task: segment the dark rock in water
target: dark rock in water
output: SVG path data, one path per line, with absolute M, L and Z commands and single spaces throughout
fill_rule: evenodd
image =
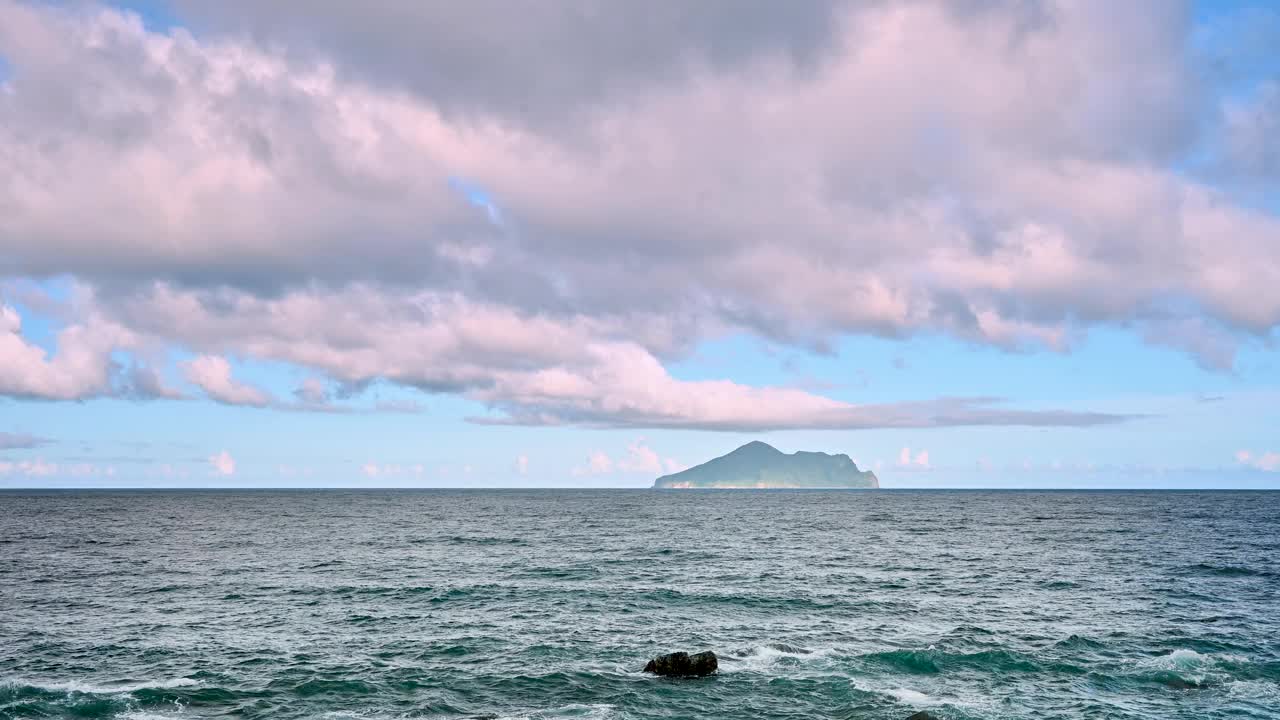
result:
M 718 659 L 713 652 L 707 651 L 691 655 L 685 652 L 677 652 L 659 656 L 650 661 L 644 668 L 644 672 L 671 677 L 702 677 L 716 672 L 718 665 Z
M 906 720 L 941 720 L 927 711 L 920 711 L 908 717 Z
M 1174 675 L 1170 675 L 1165 677 L 1160 678 L 1159 682 L 1171 688 L 1180 690 L 1201 689 L 1206 686 L 1202 683 L 1194 680 L 1190 680 Z

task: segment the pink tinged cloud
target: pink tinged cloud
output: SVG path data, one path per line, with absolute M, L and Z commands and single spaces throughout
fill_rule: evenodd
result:
M 113 394 L 111 354 L 115 349 L 131 347 L 135 342 L 134 334 L 115 324 L 95 316 L 86 317 L 84 324 L 71 324 L 57 334 L 57 351 L 52 357 L 42 348 L 26 340 L 22 333 L 22 319 L 15 308 L 0 303 L 0 395 L 57 400 L 76 400 L 88 397 Z
M 1148 341 L 1191 352 L 1209 368 L 1230 368 L 1237 343 L 1268 335 L 1280 324 L 1280 222 L 1165 167 L 1192 111 L 1184 106 L 1195 77 L 1177 18 L 1125 8 L 1064 3 L 1044 27 L 1022 28 L 1020 14 L 993 10 L 970 17 L 927 3 L 857 5 L 835 17 L 830 55 L 804 72 L 778 55 L 639 86 L 625 103 L 595 102 L 570 137 L 495 110 L 462 122 L 430 98 L 393 90 L 332 65 L 309 63 L 239 38 L 151 32 L 137 16 L 106 9 L 74 11 L 0 0 L 0 44 L 16 69 L 0 105 L 0 152 L 12 161 L 11 181 L 0 189 L 3 273 L 72 273 L 85 287 L 125 288 L 78 310 L 52 356 L 23 338 L 16 310 L 0 307 L 0 395 L 73 400 L 113 393 L 110 353 L 146 343 L 174 344 L 201 355 L 182 367 L 189 380 L 217 402 L 256 407 L 279 406 L 265 391 L 234 379 L 224 355 L 292 363 L 353 387 L 379 380 L 472 398 L 491 409 L 478 422 L 740 430 L 998 425 L 1094 425 L 1127 419 L 1099 413 L 1010 409 L 987 397 L 864 406 L 794 389 L 672 378 L 662 362 L 725 332 L 744 331 L 809 348 L 851 332 L 894 336 L 933 331 L 1002 347 L 1065 350 L 1093 324 L 1132 324 Z M 517 234 L 495 227 L 449 187 L 451 177 L 473 178 L 500 201 Z M 1268 106 L 1239 109 L 1233 127 L 1267 127 Z M 83 128 L 112 128 L 130 122 L 127 142 Z M 849 108 L 874 108 L 848 133 Z M 947 143 L 923 141 L 934 127 L 947 129 Z M 298 390 L 304 405 L 321 396 L 315 386 Z M 74 110 L 49 116 L 44 99 Z
M 908 447 L 902 447 L 899 453 L 898 462 L 899 469 L 930 469 L 930 456 L 928 450 L 921 450 L 913 455 L 912 450 Z
M 254 386 L 239 381 L 233 378 L 230 363 L 223 357 L 203 355 L 182 364 L 186 379 L 201 388 L 208 397 L 220 403 L 230 405 L 244 405 L 262 408 L 272 404 L 273 400 L 269 394 Z
M 207 459 L 213 473 L 222 476 L 230 476 L 235 474 L 237 466 L 235 459 L 225 450 L 223 450 Z
M 1267 472 L 1280 472 L 1280 452 L 1269 451 L 1256 453 L 1246 450 L 1240 450 L 1235 455 L 1238 465 Z
M 674 459 L 662 457 L 646 443 L 643 437 L 627 445 L 625 453 L 615 459 L 603 451 L 597 450 L 590 453 L 584 466 L 573 468 L 572 473 L 577 476 L 617 473 L 657 475 L 677 471 L 685 467 Z

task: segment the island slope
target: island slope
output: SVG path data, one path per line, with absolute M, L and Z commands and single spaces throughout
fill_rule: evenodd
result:
M 878 479 L 872 471 L 860 471 L 854 462 L 845 454 L 831 455 L 819 452 L 798 452 L 788 455 L 763 442 L 753 441 L 725 455 L 680 472 L 659 477 L 652 487 L 663 489 L 687 489 L 710 488 L 739 489 L 773 489 L 788 488 L 821 489 L 878 488 Z

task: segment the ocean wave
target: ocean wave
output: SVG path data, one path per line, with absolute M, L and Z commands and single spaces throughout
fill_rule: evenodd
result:
M 516 714 L 484 714 L 468 716 L 467 720 L 550 720 L 562 718 L 578 718 L 582 720 L 605 720 L 616 716 L 616 706 L 607 703 L 585 704 L 575 703 L 552 709 L 523 711 Z M 336 717 L 361 717 L 354 715 L 344 715 Z
M 143 690 L 191 687 L 199 685 L 199 681 L 188 678 L 178 678 L 134 683 L 112 684 L 95 684 L 78 680 L 62 681 L 37 681 L 21 678 L 0 679 L 0 686 L 13 690 L 27 689 L 50 693 L 109 694 L 129 694 Z
M 925 692 L 921 690 L 896 684 L 858 681 L 859 689 L 891 698 L 893 702 L 913 709 L 928 708 L 943 708 L 948 710 L 948 717 L 956 717 L 951 711 L 959 709 L 968 717 L 968 713 L 980 713 L 983 718 L 1006 717 L 1007 709 L 1002 708 L 990 697 L 977 692 L 960 693 L 952 692 Z
M 1265 571 L 1237 565 L 1219 565 L 1207 563 L 1199 563 L 1194 565 L 1187 566 L 1181 569 L 1182 574 L 1199 575 L 1205 575 L 1219 577 L 1265 577 L 1271 574 Z
M 903 649 L 884 651 L 863 655 L 859 658 L 867 664 L 884 667 L 896 671 L 914 674 L 939 674 L 949 667 L 990 672 L 1036 672 L 1043 669 L 1042 665 L 1028 656 L 1008 650 L 986 650 L 968 653 L 958 652 L 949 652 L 931 647 L 925 650 Z
M 1185 648 L 1181 648 L 1166 654 L 1138 661 L 1137 679 L 1160 684 L 1175 689 L 1200 689 L 1229 684 L 1256 674 L 1254 666 L 1245 657 L 1229 654 L 1208 654 Z
M 882 691 L 882 692 L 893 697 L 899 702 L 915 706 L 935 706 L 943 704 L 943 701 L 932 697 L 922 692 L 906 688 L 888 688 Z
M 1072 634 L 1066 638 L 1054 643 L 1054 647 L 1062 649 L 1079 650 L 1100 650 L 1106 647 L 1105 643 L 1099 641 L 1088 637 L 1075 634 Z
M 471 536 L 455 535 L 444 538 L 444 542 L 449 544 L 460 545 L 497 546 L 503 545 L 524 546 L 529 545 L 528 541 L 520 538 L 485 536 Z
M 1254 702 L 1266 701 L 1268 705 L 1275 706 L 1280 704 L 1280 683 L 1263 680 L 1235 680 L 1225 684 L 1225 691 L 1233 697 Z
M 741 671 L 756 672 L 763 671 L 782 663 L 793 663 L 810 662 L 828 657 L 833 652 L 829 649 L 813 650 L 784 643 L 769 643 L 723 656 L 720 672 L 737 672 Z

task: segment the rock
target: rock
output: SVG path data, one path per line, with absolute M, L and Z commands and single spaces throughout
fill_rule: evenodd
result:
M 685 652 L 677 652 L 659 656 L 650 661 L 644 668 L 644 672 L 671 677 L 702 677 L 716 672 L 718 665 L 718 659 L 713 652 L 707 651 L 691 655 Z
M 1158 681 L 1171 688 L 1180 690 L 1199 689 L 1205 687 L 1202 683 L 1192 680 L 1188 680 L 1176 675 L 1162 678 Z
M 906 720 L 941 720 L 927 711 L 920 711 L 908 717 Z

